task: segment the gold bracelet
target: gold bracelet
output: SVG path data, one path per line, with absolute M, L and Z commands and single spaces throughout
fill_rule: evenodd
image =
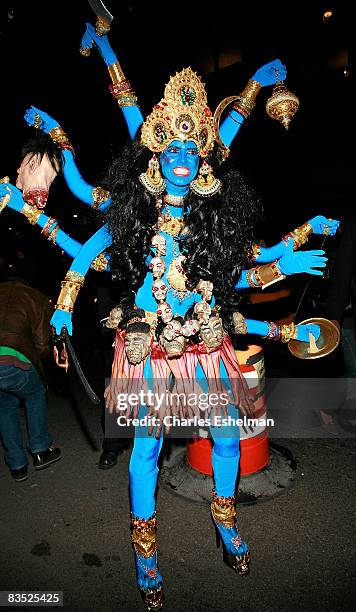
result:
M 93 209 L 97 209 L 100 205 L 110 197 L 110 192 L 105 190 L 102 187 L 98 186 L 92 190 L 93 202 L 92 207 Z
M 91 268 L 98 272 L 107 270 L 108 266 L 108 260 L 106 256 L 102 253 L 101 253 L 94 259 L 91 265 Z
M 22 214 L 24 214 L 28 220 L 30 224 L 35 225 L 38 221 L 39 218 L 42 213 L 42 211 L 36 207 L 35 206 L 31 206 L 26 203 L 25 203 L 21 211 Z
M 275 260 L 274 262 L 260 266 L 256 269 L 258 270 L 257 274 L 255 273 L 256 280 L 259 282 L 260 286 L 263 286 L 270 283 L 275 280 L 285 278 L 285 277 L 279 270 L 277 266 L 277 262 Z
M 253 79 L 250 79 L 247 84 L 245 88 L 238 98 L 237 102 L 233 106 L 236 110 L 246 118 L 250 115 L 255 105 L 255 100 L 261 88 L 261 84 Z
M 68 137 L 64 131 L 60 126 L 56 126 L 58 127 L 53 128 L 49 131 L 49 135 L 54 142 L 62 149 L 66 149 L 71 150 L 73 154 L 74 153 L 74 149 L 69 140 Z
M 297 326 L 293 323 L 289 323 L 291 324 L 285 324 L 281 325 L 281 335 L 280 339 L 282 343 L 287 343 L 292 339 L 296 339 L 297 335 Z
M 304 244 L 308 241 L 309 237 L 313 232 L 313 228 L 309 223 L 305 223 L 288 234 L 283 239 L 286 244 L 288 244 L 288 239 L 291 238 L 294 240 L 294 250 L 295 250 Z
M 83 286 L 85 277 L 79 273 L 74 271 L 69 270 L 61 284 L 61 289 L 55 309 L 57 309 L 72 313 L 74 308 L 74 305 L 81 287 Z
M 248 283 L 251 288 L 256 288 L 260 286 L 257 281 L 255 274 L 256 272 L 256 268 L 252 268 L 248 270 L 246 275 L 246 279 Z

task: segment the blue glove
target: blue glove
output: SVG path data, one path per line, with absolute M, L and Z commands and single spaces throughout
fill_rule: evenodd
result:
M 289 275 L 297 273 L 305 273 L 313 275 L 318 275 L 322 276 L 323 272 L 314 268 L 325 268 L 327 260 L 324 250 L 296 251 L 293 250 L 294 244 L 294 239 L 289 238 L 287 247 L 282 257 L 278 260 L 277 264 L 282 274 Z
M 11 192 L 11 197 L 9 202 L 8 207 L 20 213 L 25 203 L 22 196 L 22 192 L 17 188 L 10 183 L 0 183 L 0 200 Z
M 41 120 L 41 123 L 39 127 L 42 131 L 48 134 L 50 130 L 54 128 L 59 126 L 58 122 L 49 115 L 48 114 L 33 106 L 31 106 L 25 113 L 24 118 L 27 123 L 31 128 L 34 124 L 36 114 L 40 116 Z
M 91 49 L 94 42 L 98 49 L 101 56 L 106 64 L 106 65 L 110 65 L 114 64 L 117 60 L 117 58 L 109 43 L 107 35 L 99 36 L 97 35 L 94 27 L 90 24 L 86 22 L 86 30 L 84 35 L 82 39 L 81 46 L 84 49 Z
M 309 342 L 309 332 L 310 334 L 311 332 L 317 341 L 320 336 L 320 326 L 319 326 L 315 324 L 305 324 L 303 325 L 297 325 L 297 338 L 295 338 L 299 341 Z
M 334 236 L 340 225 L 340 221 L 329 219 L 321 215 L 319 215 L 308 221 L 308 223 L 312 226 L 314 234 L 321 235 L 325 233 L 325 227 L 326 225 L 329 231 L 328 235 Z
M 72 322 L 72 314 L 66 311 L 60 310 L 56 310 L 51 318 L 50 325 L 54 327 L 57 335 L 61 335 L 61 331 L 64 325 L 66 327 L 69 335 L 72 335 L 73 331 Z
M 286 67 L 278 58 L 266 64 L 259 68 L 253 76 L 252 79 L 260 83 L 262 87 L 276 84 L 276 78 L 279 81 L 285 80 L 287 72 Z

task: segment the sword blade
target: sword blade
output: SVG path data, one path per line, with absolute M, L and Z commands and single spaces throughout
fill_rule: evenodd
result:
M 113 16 L 107 9 L 104 4 L 101 0 L 88 0 L 90 6 L 96 15 L 97 17 L 101 17 L 107 21 L 108 25 L 110 25 L 113 20 Z
M 71 342 L 70 337 L 66 328 L 65 329 L 64 334 L 64 338 L 67 350 L 70 356 L 74 366 L 77 372 L 81 382 L 90 400 L 95 404 L 99 404 L 100 400 L 91 387 L 84 374 L 77 357 Z

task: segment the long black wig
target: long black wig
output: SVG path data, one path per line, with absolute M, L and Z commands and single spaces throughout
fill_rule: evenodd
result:
M 222 183 L 221 191 L 210 197 L 202 197 L 190 192 L 185 202 L 185 220 L 188 231 L 180 240 L 181 251 L 186 257 L 184 268 L 187 279 L 187 288 L 193 289 L 201 279 L 213 281 L 215 298 L 221 309 L 221 315 L 225 322 L 225 327 L 231 330 L 231 313 L 238 308 L 241 298 L 234 288 L 242 270 L 251 259 L 255 225 L 261 220 L 262 206 L 260 199 L 243 174 L 227 160 L 223 160 L 219 148 L 216 144 L 213 151 L 205 160 L 213 167 L 214 174 Z M 147 273 L 146 259 L 151 253 L 151 241 L 154 234 L 159 212 L 156 206 L 156 198 L 147 192 L 137 177 L 146 170 L 153 152 L 140 144 L 137 136 L 135 141 L 127 145 L 110 166 L 105 184 L 111 193 L 112 201 L 106 217 L 113 240 L 110 252 L 112 278 L 119 284 L 123 305 L 129 307 L 134 304 L 135 296 Z

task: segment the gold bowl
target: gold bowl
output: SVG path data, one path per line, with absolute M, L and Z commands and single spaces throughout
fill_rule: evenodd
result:
M 313 336 L 311 338 L 311 342 L 301 342 L 303 341 L 292 340 L 288 343 L 288 347 L 291 353 L 295 356 L 302 359 L 315 359 L 323 357 L 331 353 L 338 345 L 340 341 L 340 331 L 336 324 L 329 320 L 324 318 L 319 318 L 318 317 L 306 319 L 297 325 L 315 324 L 320 327 L 320 335 L 316 342 Z

